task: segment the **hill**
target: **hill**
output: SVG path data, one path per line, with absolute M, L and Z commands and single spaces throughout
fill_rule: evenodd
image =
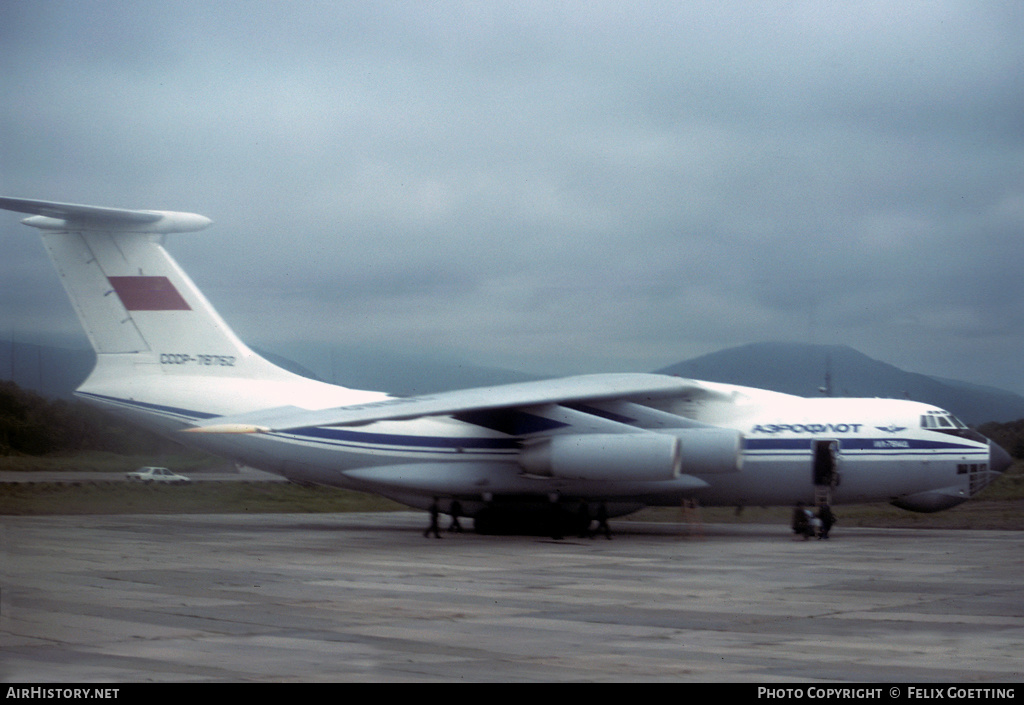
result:
M 909 372 L 871 358 L 849 347 L 786 343 L 756 343 L 720 351 L 665 367 L 656 372 L 690 378 L 756 387 L 803 396 L 820 396 L 827 385 L 834 397 L 855 397 L 906 398 L 933 404 L 952 412 L 972 426 L 988 422 L 1003 422 L 1024 418 L 1024 397 L 994 388 Z

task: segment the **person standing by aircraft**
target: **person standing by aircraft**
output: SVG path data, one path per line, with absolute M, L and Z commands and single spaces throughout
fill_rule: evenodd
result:
M 559 494 L 556 492 L 549 495 L 548 519 L 551 538 L 555 540 L 563 540 L 563 513 Z
M 817 518 L 821 521 L 818 539 L 829 539 L 829 531 L 836 521 L 835 516 L 827 503 L 822 502 L 817 513 Z
M 430 517 L 430 524 L 423 534 L 426 539 L 432 533 L 437 540 L 441 538 L 438 521 L 439 521 L 439 509 L 437 497 L 434 497 L 429 509 Z
M 578 520 L 580 528 L 579 538 L 592 538 L 592 534 L 590 530 L 590 526 L 592 521 L 588 503 L 585 501 L 581 501 L 578 513 Z
M 452 501 L 449 507 L 449 511 L 451 518 L 451 522 L 448 528 L 448 532 L 456 532 L 461 533 L 463 530 L 459 521 L 462 511 L 462 505 L 457 499 Z
M 608 524 L 608 512 L 605 503 L 602 501 L 598 506 L 596 514 L 596 518 L 598 523 L 594 533 L 604 533 L 606 539 L 611 540 L 612 537 L 610 528 Z
M 808 540 L 813 530 L 811 524 L 811 512 L 805 507 L 803 502 L 799 501 L 793 510 L 792 521 L 792 530 L 796 538 L 801 537 L 805 540 Z
M 689 537 L 704 538 L 703 524 L 701 516 L 699 503 L 694 499 L 687 499 L 683 501 L 681 506 L 683 515 L 683 519 L 687 526 Z

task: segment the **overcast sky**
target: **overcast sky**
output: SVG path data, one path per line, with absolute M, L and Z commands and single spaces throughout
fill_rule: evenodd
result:
M 192 211 L 216 221 L 206 232 L 171 236 L 167 246 L 245 341 L 274 350 L 298 339 L 453 354 L 472 362 L 543 374 L 650 370 L 726 347 L 767 340 L 844 344 L 907 370 L 1024 390 L 1024 4 L 1018 1 L 750 2 L 345 2 L 1 0 L 0 10 L 0 195 L 118 207 Z M 9 212 L 0 215 L 0 333 L 32 343 L 78 332 L 76 320 L 35 233 Z

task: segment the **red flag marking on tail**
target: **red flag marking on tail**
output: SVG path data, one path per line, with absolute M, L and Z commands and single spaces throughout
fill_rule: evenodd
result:
M 128 311 L 156 311 L 191 310 L 191 308 L 166 276 L 112 276 L 107 279 Z

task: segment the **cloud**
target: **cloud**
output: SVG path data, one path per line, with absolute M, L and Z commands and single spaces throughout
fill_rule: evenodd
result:
M 8 3 L 0 9 L 0 86 L 8 98 L 0 115 L 0 191 L 7 195 L 128 207 L 181 209 L 210 215 L 216 226 L 200 235 L 173 237 L 168 246 L 244 338 L 263 346 L 336 336 L 382 346 L 464 351 L 476 361 L 545 372 L 651 369 L 731 345 L 767 339 L 841 343 L 913 370 L 995 384 L 1023 391 L 1024 300 L 1015 270 L 1024 222 L 1024 92 L 1022 82 L 1024 12 L 1017 3 L 905 2 L 823 3 L 497 3 L 59 2 Z M 0 267 L 0 325 L 25 332 L 76 328 L 32 237 L 12 216 L 0 224 L 9 257 Z

